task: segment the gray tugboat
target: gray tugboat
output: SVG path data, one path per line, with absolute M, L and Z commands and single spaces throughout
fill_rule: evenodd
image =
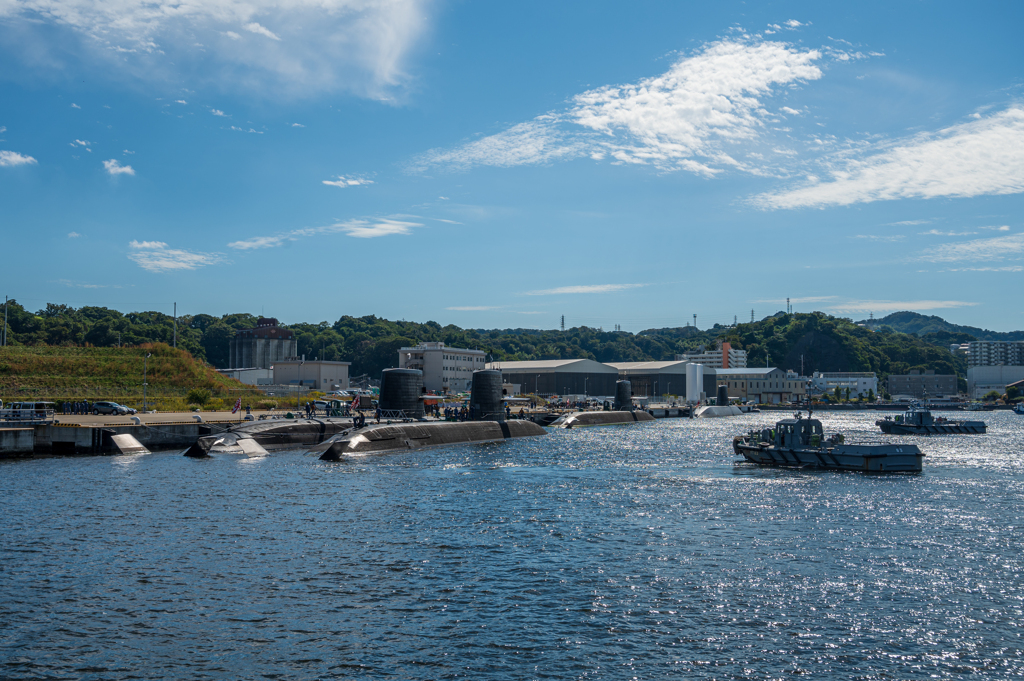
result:
M 762 465 L 803 468 L 802 467 L 871 472 L 921 472 L 924 455 L 915 444 L 846 444 L 843 434 L 835 434 L 825 439 L 821 422 L 810 415 L 805 419 L 798 411 L 793 418 L 778 421 L 774 429 L 752 430 L 747 434 L 733 438 L 734 452 L 751 462 Z
M 934 417 L 931 412 L 914 405 L 907 412 L 894 418 L 889 416 L 876 421 L 882 432 L 888 434 L 984 434 L 987 428 L 984 421 L 953 421 L 940 417 Z

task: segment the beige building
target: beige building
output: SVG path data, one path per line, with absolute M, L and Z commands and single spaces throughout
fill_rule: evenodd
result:
M 727 385 L 730 398 L 738 398 L 742 401 L 750 401 L 762 404 L 776 404 L 786 402 L 796 402 L 804 400 L 806 396 L 806 380 L 778 368 L 736 368 L 732 369 L 715 369 L 716 385 Z
M 677 362 L 700 364 L 711 367 L 724 369 L 743 368 L 747 367 L 747 351 L 732 348 L 730 343 L 724 341 L 717 350 L 707 351 L 704 345 L 695 350 L 687 351 L 674 357 Z
M 461 392 L 471 390 L 473 371 L 486 369 L 486 353 L 481 350 L 448 347 L 442 342 L 425 342 L 417 346 L 400 348 L 398 352 L 399 368 L 419 369 L 423 372 L 424 387 L 429 391 L 437 393 L 448 392 Z
M 304 361 L 292 358 L 275 362 L 273 368 L 273 384 L 278 385 L 301 385 L 313 390 L 324 392 L 335 390 L 344 390 L 349 388 L 349 370 L 350 362 L 326 361 Z

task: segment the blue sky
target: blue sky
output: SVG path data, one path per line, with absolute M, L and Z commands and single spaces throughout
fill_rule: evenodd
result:
M 796 311 L 820 310 L 857 319 L 907 309 L 998 330 L 1024 329 L 1020 292 L 1024 276 L 1024 46 L 1018 37 L 1024 14 L 1021 3 L 866 2 L 862 3 L 775 2 L 515 3 L 324 0 L 280 1 L 0 0 L 0 215 L 4 244 L 0 291 L 33 308 L 52 302 L 171 313 L 261 312 L 286 322 L 334 320 L 345 313 L 480 327 L 556 328 L 563 314 L 567 324 L 630 330 L 749 319 L 783 309 L 789 296 Z

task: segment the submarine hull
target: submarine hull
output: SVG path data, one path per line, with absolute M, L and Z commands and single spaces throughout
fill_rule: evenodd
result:
M 596 411 L 592 412 L 574 412 L 561 416 L 550 424 L 551 427 L 566 428 L 633 424 L 631 423 L 654 421 L 655 419 L 652 415 L 644 411 Z
M 340 461 L 352 457 L 425 448 L 500 441 L 513 438 L 541 436 L 547 433 L 542 427 L 530 421 L 518 420 L 505 422 L 492 421 L 407 423 L 388 425 L 375 425 L 339 434 L 320 444 L 311 448 L 311 452 L 322 452 L 320 459 L 326 461 Z

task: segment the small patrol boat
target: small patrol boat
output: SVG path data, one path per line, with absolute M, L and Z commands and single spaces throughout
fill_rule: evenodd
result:
M 774 429 L 753 430 L 745 435 L 735 437 L 733 443 L 735 453 L 756 464 L 774 466 L 802 468 L 814 468 L 871 472 L 921 472 L 924 455 L 915 444 L 846 444 L 843 434 L 835 434 L 825 439 L 821 422 L 811 417 L 811 413 L 805 418 L 798 411 L 793 418 L 778 421 Z
M 1020 402 L 1018 403 L 1017 403 L 1013 410 L 1016 414 L 1020 415 L 1024 415 L 1024 402 Z
M 943 417 L 934 417 L 930 411 L 913 405 L 906 413 L 894 417 L 888 416 L 876 421 L 882 432 L 888 434 L 982 434 L 986 433 L 987 427 L 984 421 L 957 421 L 949 420 Z

